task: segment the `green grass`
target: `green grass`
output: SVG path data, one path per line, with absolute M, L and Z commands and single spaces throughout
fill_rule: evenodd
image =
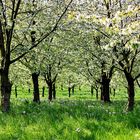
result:
M 11 110 L 8 114 L 0 112 L 0 140 L 140 140 L 140 107 L 139 100 L 136 101 L 135 107 L 134 111 L 129 113 L 125 111 L 127 100 L 125 97 L 121 102 L 120 98 L 127 95 L 122 95 L 118 93 L 115 98 L 111 97 L 113 101 L 111 104 L 105 104 L 99 101 L 96 101 L 94 95 L 92 98 L 89 92 L 83 92 L 83 94 L 78 91 L 69 99 L 67 96 L 67 91 L 60 92 L 59 90 L 57 100 L 50 103 L 47 101 L 47 97 L 41 98 L 41 104 L 32 103 L 32 94 L 28 96 L 28 93 L 24 93 L 24 95 L 20 93 L 17 99 L 14 98 L 14 95 L 12 95 L 12 99 Z
M 50 103 L 45 101 L 38 105 L 31 102 L 27 103 L 22 100 L 22 102 L 16 101 L 12 104 L 12 108 L 10 114 L 6 114 L 0 113 L 0 140 L 95 140 L 136 140 L 140 139 L 140 117 L 139 119 L 140 109 L 139 111 L 140 105 L 137 103 L 134 112 L 129 113 L 124 111 L 125 102 L 116 101 L 111 104 L 106 104 L 90 100 L 80 101 L 82 100 L 62 100 L 58 100 L 54 102 Z

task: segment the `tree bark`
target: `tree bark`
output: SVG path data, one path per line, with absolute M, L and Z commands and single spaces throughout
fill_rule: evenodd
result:
M 70 98 L 71 95 L 71 87 L 68 87 L 68 92 Z
M 52 92 L 53 90 L 53 99 L 56 99 L 56 90 L 55 83 L 53 83 Z
M 105 81 L 103 85 L 103 91 L 104 95 L 103 93 L 104 98 L 104 102 L 110 102 L 110 89 L 109 91 L 110 80 L 109 79 L 105 79 Z
M 75 85 L 73 85 L 72 88 L 72 93 L 74 96 Z
M 33 91 L 34 99 L 33 97 L 33 102 L 40 103 L 39 89 L 38 79 L 39 75 L 38 73 L 32 73 L 33 89 L 34 87 Z
M 10 81 L 8 76 L 9 72 L 9 67 L 5 68 L 5 69 L 1 71 L 1 103 L 2 111 L 4 112 L 8 112 L 10 109 L 10 101 L 11 91 L 12 85 Z
M 42 97 L 44 97 L 45 87 L 43 85 L 42 90 Z
M 61 84 L 61 89 L 63 92 L 63 84 Z
M 11 91 L 12 85 L 9 78 L 9 74 L 10 60 L 10 43 L 11 41 L 9 37 L 10 37 L 9 34 L 9 33 L 8 31 L 6 35 L 7 37 L 7 42 L 4 42 L 4 34 L 2 24 L 0 19 L 0 44 L 1 60 L 1 68 L 0 73 L 1 79 L 0 83 L 1 81 L 1 103 L 2 111 L 4 112 L 8 112 L 10 109 L 10 101 Z
M 93 85 L 91 85 L 91 94 L 93 97 L 93 89 L 94 89 Z
M 135 97 L 134 88 L 134 81 L 131 81 L 128 85 L 128 104 L 127 109 L 128 111 L 132 111 L 134 107 L 134 95 Z
M 127 110 L 129 111 L 133 111 L 134 107 L 134 98 L 135 94 L 134 87 L 134 80 L 130 73 L 125 73 L 126 78 L 127 80 L 128 86 L 127 90 L 128 94 L 128 99 Z
M 52 91 L 52 82 L 49 82 L 48 85 L 48 100 L 51 101 L 52 101 L 53 94 Z
M 103 86 L 101 82 L 100 92 L 101 90 L 101 94 L 100 98 L 102 102 L 104 99 L 103 93 L 104 95 L 103 90 Z
M 30 93 L 30 87 L 28 90 L 28 93 Z
M 98 88 L 94 89 L 96 90 L 96 98 L 98 101 Z
M 110 99 L 110 89 L 109 91 L 110 84 L 110 80 L 107 76 L 106 73 L 103 73 L 102 77 L 101 88 L 101 99 L 105 102 L 111 102 Z
M 113 94 L 114 98 L 116 94 L 116 89 L 114 87 L 113 89 Z
M 17 99 L 17 85 L 15 85 L 15 96 Z

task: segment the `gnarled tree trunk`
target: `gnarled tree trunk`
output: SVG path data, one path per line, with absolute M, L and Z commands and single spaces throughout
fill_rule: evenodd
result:
M 40 103 L 39 89 L 38 79 L 39 75 L 38 73 L 32 73 L 32 78 L 34 90 L 33 88 L 33 96 L 34 94 L 33 102 Z

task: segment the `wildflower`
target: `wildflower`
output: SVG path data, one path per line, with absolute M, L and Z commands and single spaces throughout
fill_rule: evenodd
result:
M 77 132 L 79 133 L 80 132 L 80 128 L 77 128 L 76 131 Z
M 26 111 L 22 111 L 22 114 L 25 115 L 26 113 Z

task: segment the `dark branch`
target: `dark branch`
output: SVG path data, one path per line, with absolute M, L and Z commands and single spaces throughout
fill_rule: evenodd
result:
M 124 70 L 116 66 L 115 67 L 115 68 L 121 71 L 125 71 Z
M 58 75 L 58 73 L 57 73 L 52 81 L 54 84 Z
M 86 64 L 88 71 L 89 75 L 93 77 L 93 75 L 90 70 L 89 68 L 89 64 L 87 60 L 86 62 Z
M 110 80 L 113 74 L 113 71 L 115 67 L 114 65 L 112 66 L 111 67 L 109 73 L 109 78 Z
M 131 62 L 130 73 L 132 72 L 133 67 L 136 57 L 136 56 L 138 53 L 137 49 L 136 48 L 135 53 L 133 57 Z
M 6 8 L 4 8 L 4 4 L 3 4 L 2 0 L 0 0 L 0 5 L 2 9 L 3 19 L 4 17 L 4 22 L 5 28 L 7 26 L 7 22 L 6 13 Z
M 134 81 L 138 79 L 140 76 L 140 72 L 134 79 Z
M 44 79 L 48 85 L 48 83 L 49 83 L 47 78 L 45 74 L 44 75 Z
M 4 41 L 3 33 L 2 28 L 2 24 L 0 19 L 0 46 L 1 56 L 4 57 L 5 55 Z

